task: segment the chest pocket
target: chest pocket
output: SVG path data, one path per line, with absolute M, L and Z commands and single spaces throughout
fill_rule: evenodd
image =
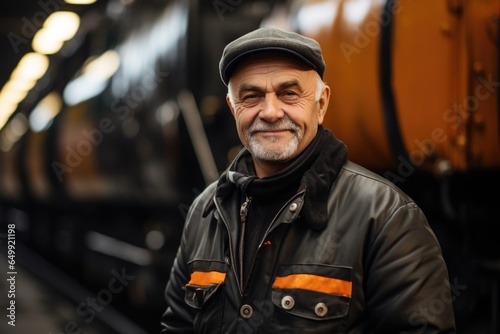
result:
M 323 322 L 329 321 L 337 323 L 335 326 L 339 325 L 348 313 L 352 290 L 351 268 L 338 266 L 310 264 L 312 265 L 293 265 L 281 266 L 272 287 L 272 301 L 274 305 L 283 311 L 281 319 L 277 322 L 284 321 L 288 318 L 301 318 L 306 321 Z
M 225 264 L 221 262 L 209 261 L 194 261 L 188 265 L 191 271 L 190 280 L 185 286 L 185 302 L 190 306 L 196 309 L 202 309 L 203 307 L 219 289 L 225 280 L 226 276 L 225 268 Z

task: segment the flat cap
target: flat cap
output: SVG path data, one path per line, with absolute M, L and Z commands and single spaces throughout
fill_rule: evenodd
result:
M 320 45 L 317 41 L 294 32 L 290 32 L 271 27 L 266 27 L 257 29 L 238 38 L 227 45 L 223 51 L 221 59 L 219 63 L 219 71 L 222 80 L 227 87 L 230 78 L 236 67 L 243 58 L 252 54 L 265 51 L 276 51 L 286 53 L 296 58 L 307 66 L 315 70 L 323 78 L 325 67 L 325 63 L 322 54 Z

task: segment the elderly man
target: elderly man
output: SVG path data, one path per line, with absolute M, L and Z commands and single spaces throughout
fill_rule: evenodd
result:
M 423 213 L 411 199 L 387 180 L 347 160 L 347 148 L 322 124 L 328 105 L 331 89 L 322 81 L 325 65 L 318 42 L 300 35 L 272 28 L 262 28 L 242 36 L 226 46 L 219 65 L 221 78 L 228 87 L 227 102 L 236 122 L 238 133 L 244 148 L 217 182 L 209 186 L 193 203 L 188 214 L 182 239 L 166 290 L 167 309 L 161 322 L 164 333 L 455 333 L 455 327 L 448 273 L 439 245 Z

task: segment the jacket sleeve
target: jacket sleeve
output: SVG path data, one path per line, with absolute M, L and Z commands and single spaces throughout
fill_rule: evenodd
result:
M 171 270 L 170 277 L 165 290 L 165 296 L 167 304 L 167 308 L 162 317 L 161 322 L 161 333 L 194 333 L 193 326 L 193 321 L 194 317 L 193 310 L 184 302 L 184 286 L 189 280 L 189 274 L 184 260 L 185 234 L 184 234 Z
M 193 324 L 195 316 L 195 310 L 188 306 L 184 300 L 185 292 L 185 285 L 190 281 L 190 274 L 187 265 L 188 255 L 190 245 L 189 240 L 193 241 L 193 236 L 190 231 L 194 229 L 190 227 L 198 224 L 201 217 L 199 213 L 203 205 L 201 202 L 204 197 L 201 194 L 192 204 L 188 212 L 179 248 L 171 270 L 170 276 L 165 291 L 165 296 L 167 307 L 162 316 L 161 323 L 161 333 L 174 333 L 178 334 L 189 333 L 194 333 Z
M 371 330 L 375 333 L 456 333 L 452 302 L 454 298 L 451 292 L 447 268 L 443 258 L 440 246 L 423 213 L 414 203 L 409 203 L 398 208 L 379 230 L 368 249 L 365 265 L 365 292 Z

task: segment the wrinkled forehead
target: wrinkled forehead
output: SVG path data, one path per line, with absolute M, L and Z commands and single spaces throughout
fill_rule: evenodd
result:
M 273 52 L 262 52 L 250 55 L 239 61 L 232 74 L 230 79 L 235 76 L 244 69 L 248 69 L 252 67 L 262 66 L 267 64 L 272 65 L 270 64 L 281 66 L 284 68 L 288 68 L 295 69 L 303 71 L 309 71 L 307 70 L 315 71 L 312 68 L 296 58 L 288 54 L 279 52 L 271 51 Z

